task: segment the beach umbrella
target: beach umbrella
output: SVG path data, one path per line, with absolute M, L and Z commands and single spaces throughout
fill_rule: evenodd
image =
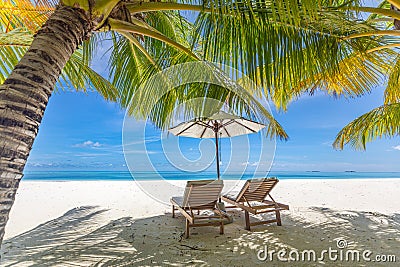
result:
M 219 145 L 217 140 L 220 138 L 226 138 L 253 133 L 255 133 L 266 127 L 266 125 L 221 111 L 220 111 L 208 117 L 196 118 L 192 120 L 178 124 L 178 125 L 169 129 L 169 132 L 177 136 L 182 136 L 196 138 L 215 138 L 216 156 L 216 161 L 218 180 L 220 179 Z

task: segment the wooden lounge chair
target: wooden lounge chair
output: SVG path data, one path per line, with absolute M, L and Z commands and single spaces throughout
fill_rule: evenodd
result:
M 220 234 L 223 234 L 224 230 L 224 217 L 220 211 L 219 213 L 216 205 L 223 187 L 223 182 L 219 180 L 201 180 L 199 181 L 188 181 L 185 190 L 183 197 L 171 197 L 172 209 L 172 217 L 175 218 L 175 211 L 178 210 L 183 214 L 186 219 L 186 223 L 185 238 L 189 237 L 189 227 L 220 225 Z M 216 211 L 216 215 L 206 216 L 200 216 L 200 210 L 209 210 Z M 195 215 L 195 210 L 198 213 Z
M 245 218 L 246 230 L 250 230 L 250 226 L 272 223 L 276 222 L 280 227 L 281 223 L 280 210 L 289 210 L 289 206 L 284 204 L 278 203 L 271 197 L 270 192 L 275 186 L 279 180 L 276 178 L 264 178 L 262 179 L 255 179 L 247 180 L 239 193 L 235 195 L 226 195 L 222 196 L 222 200 L 228 203 L 234 205 L 225 207 L 228 208 L 240 208 L 244 210 L 245 214 Z M 275 212 L 275 219 L 273 220 L 260 221 L 251 223 L 249 213 L 251 213 L 255 215 L 270 212 Z M 272 200 L 266 200 L 267 196 Z

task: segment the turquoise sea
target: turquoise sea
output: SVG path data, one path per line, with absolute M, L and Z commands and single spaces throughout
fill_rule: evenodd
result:
M 30 181 L 36 180 L 49 181 L 70 181 L 105 180 L 131 180 L 135 179 L 140 180 L 155 180 L 159 179 L 176 180 L 181 180 L 212 179 L 216 178 L 215 173 L 210 172 L 188 173 L 180 171 L 169 171 L 157 173 L 151 172 L 135 172 L 134 179 L 129 171 L 30 171 L 25 173 L 23 180 Z M 362 179 L 385 178 L 400 178 L 400 172 L 299 172 L 289 171 L 285 172 L 281 171 L 277 171 L 273 172 L 270 172 L 268 176 L 270 177 L 274 176 L 280 179 Z M 222 175 L 222 179 L 227 180 L 259 178 L 264 177 L 251 173 L 231 173 Z

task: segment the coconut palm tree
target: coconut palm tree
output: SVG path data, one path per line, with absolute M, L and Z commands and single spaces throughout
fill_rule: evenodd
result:
M 54 12 L 54 8 L 49 1 L 40 1 L 35 5 L 30 1 L 22 0 L 20 1 L 2 1 L 0 8 L 0 84 L 4 83 L 11 72 L 28 49 L 34 39 L 34 35 L 41 26 L 50 16 Z M 65 65 L 56 81 L 58 89 L 73 89 L 87 91 L 85 90 L 95 89 L 105 98 L 111 100 L 116 100 L 118 95 L 117 89 L 107 80 L 90 68 L 90 58 L 87 56 L 93 47 L 89 42 L 85 42 L 81 48 L 75 50 Z M 16 157 L 5 150 L 2 150 L 2 155 L 0 161 L 1 168 L 0 173 L 0 177 L 4 178 L 11 177 L 10 182 L 5 183 L 6 179 L 1 180 L 0 198 L 1 208 L 1 212 L 8 212 L 16 192 L 9 188 L 19 183 L 16 175 L 13 179 L 8 172 L 13 166 L 5 162 L 7 161 L 6 152 L 12 157 Z M 29 97 L 35 97 L 34 95 L 30 96 L 22 101 L 23 97 L 20 92 L 16 94 L 11 102 L 10 94 L 5 94 L 6 90 L 1 87 L 0 94 L 0 109 L 3 115 L 5 110 L 10 109 L 12 102 L 15 108 L 20 108 L 24 106 L 24 101 L 29 101 Z M 22 138 L 15 129 L 15 127 L 4 127 L 8 120 L 10 123 L 10 112 L 8 116 L 2 116 L 1 136 L 0 141 L 2 149 L 5 149 L 5 144 L 12 144 L 13 140 L 10 135 L 16 134 L 15 139 Z M 33 115 L 32 107 L 27 107 L 25 112 L 19 114 L 28 117 Z M 2 218 L 0 224 L 3 230 L 0 236 L 3 236 L 6 219 Z M 26 80 L 29 76 L 25 67 L 25 71 L 21 71 Z M 15 149 L 15 154 L 23 153 L 23 150 Z M 33 137 L 29 133 L 25 140 Z M 29 91 L 34 92 L 36 88 L 31 88 Z
M 118 100 L 125 108 L 132 105 L 132 96 L 140 94 L 133 85 L 142 81 L 156 71 L 180 62 L 188 62 L 203 59 L 239 68 L 266 91 L 258 90 L 250 94 L 272 96 L 275 102 L 286 94 L 275 94 L 274 90 L 283 83 L 294 83 L 304 77 L 312 77 L 318 73 L 337 73 L 341 62 L 354 52 L 375 49 L 381 42 L 375 41 L 365 44 L 356 40 L 343 42 L 343 37 L 352 33 L 356 34 L 374 30 L 370 23 L 354 23 L 354 17 L 348 16 L 347 9 L 358 7 L 358 1 L 320 0 L 286 1 L 194 1 L 188 0 L 165 2 L 122 0 L 61 0 L 35 35 L 26 52 L 17 64 L 4 65 L 3 74 L 13 69 L 0 87 L 0 201 L 1 205 L 0 220 L 0 242 L 3 237 L 5 227 L 26 162 L 49 99 L 59 78 L 81 45 L 101 32 L 110 32 L 112 45 L 110 61 L 110 76 L 112 83 L 119 91 L 117 96 L 111 94 L 111 99 Z M 166 113 L 171 112 L 174 106 L 201 91 L 200 95 L 223 99 L 240 107 L 240 97 L 218 88 L 201 85 L 194 85 L 172 92 L 164 97 L 164 103 L 174 103 L 163 107 Z M 193 27 L 179 14 L 181 10 L 200 12 Z M 151 110 L 149 114 L 159 126 L 167 125 L 168 117 Z M 269 117 L 273 130 L 271 134 L 286 138 L 284 131 Z M 97 88 L 99 79 L 90 79 L 90 84 Z M 90 59 L 89 54 L 83 52 L 81 60 Z M 75 87 L 82 87 L 83 83 L 76 85 L 72 79 L 67 79 Z M 143 109 L 132 108 L 132 112 L 142 113 Z M 95 51 L 88 44 L 83 51 Z M 256 103 L 256 99 L 249 97 L 251 103 Z M 134 105 L 145 105 L 146 101 Z M 259 106 L 259 112 L 264 113 L 263 109 Z M 73 71 L 79 72 L 82 66 Z M 319 80 L 313 77 L 312 82 Z M 367 58 L 360 62 L 368 62 Z

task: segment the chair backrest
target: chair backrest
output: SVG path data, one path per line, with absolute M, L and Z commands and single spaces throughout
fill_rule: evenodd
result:
M 217 202 L 223 187 L 223 181 L 219 180 L 200 180 L 196 181 L 188 181 L 185 190 L 183 198 L 183 207 L 198 208 L 206 209 L 209 208 L 214 208 L 216 203 Z
M 279 180 L 274 177 L 270 177 L 272 178 L 253 179 L 247 180 L 243 187 L 242 188 L 239 194 L 237 195 L 236 202 L 256 201 L 261 202 L 263 201 L 278 182 Z

